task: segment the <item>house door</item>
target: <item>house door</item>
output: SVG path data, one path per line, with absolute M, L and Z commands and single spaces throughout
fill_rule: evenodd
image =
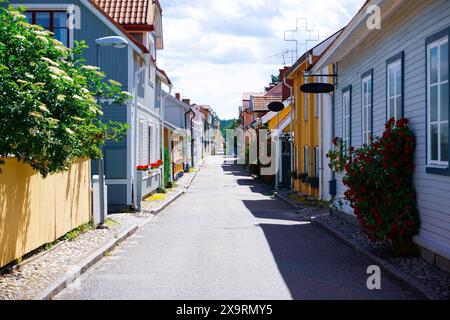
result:
M 290 139 L 283 139 L 282 142 L 282 160 L 281 158 L 282 164 L 281 162 L 282 170 L 282 186 L 285 188 L 290 188 L 291 186 L 291 144 L 289 140 Z

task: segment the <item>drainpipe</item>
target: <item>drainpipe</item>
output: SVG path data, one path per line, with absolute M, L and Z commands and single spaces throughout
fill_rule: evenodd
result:
M 185 113 L 185 129 L 187 126 L 187 116 L 190 112 L 192 115 L 192 116 L 190 120 L 190 124 L 191 142 L 191 167 L 194 168 L 194 149 L 193 124 L 193 119 L 195 118 L 195 114 L 191 108 L 190 108 L 188 112 Z
M 136 168 L 138 164 L 137 155 L 137 139 L 138 119 L 138 115 L 137 117 L 138 111 L 138 85 L 139 75 L 146 70 L 148 66 L 149 56 L 150 55 L 146 54 L 145 59 L 144 65 L 136 71 L 134 81 L 134 164 L 133 171 L 134 169 L 133 188 L 133 208 L 138 208 L 137 201 L 138 201 L 137 196 L 137 183 L 136 178 L 137 174 L 136 172 Z M 145 84 L 145 79 L 144 82 Z

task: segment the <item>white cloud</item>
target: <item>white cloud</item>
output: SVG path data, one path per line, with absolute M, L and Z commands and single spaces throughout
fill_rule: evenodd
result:
M 163 14 L 165 49 L 159 52 L 159 66 L 165 69 L 175 85 L 175 91 L 181 91 L 184 97 L 189 98 L 195 103 L 211 105 L 222 119 L 237 117 L 237 108 L 241 103 L 242 91 L 261 91 L 269 84 L 271 74 L 277 74 L 283 63 L 282 58 L 273 56 L 293 47 L 293 43 L 283 41 L 285 31 L 294 29 L 296 18 L 306 17 L 308 21 L 308 28 L 319 31 L 320 41 L 324 39 L 345 26 L 362 5 L 365 0 L 339 0 L 335 1 L 323 0 L 248 0 L 244 1 L 238 0 L 168 0 L 162 2 Z M 300 55 L 305 49 L 303 45 L 299 45 Z M 306 33 L 299 33 L 297 37 L 306 37 Z M 315 43 L 309 43 L 310 48 Z

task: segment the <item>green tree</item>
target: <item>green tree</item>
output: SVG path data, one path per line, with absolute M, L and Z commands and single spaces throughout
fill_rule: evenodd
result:
M 16 9 L 9 7 L 0 7 L 0 137 L 0 158 L 12 155 L 39 171 L 44 177 L 55 172 L 67 170 L 76 158 L 97 158 L 101 156 L 101 148 L 107 139 L 120 140 L 126 131 L 126 125 L 117 122 L 101 123 L 102 110 L 96 101 L 101 98 L 113 100 L 118 104 L 124 104 L 131 94 L 122 91 L 121 84 L 111 80 L 105 81 L 105 75 L 96 67 L 84 65 L 82 55 L 87 46 L 82 42 L 78 43 L 70 50 L 53 38 L 51 33 L 38 26 L 28 24 L 22 13 L 24 9 Z

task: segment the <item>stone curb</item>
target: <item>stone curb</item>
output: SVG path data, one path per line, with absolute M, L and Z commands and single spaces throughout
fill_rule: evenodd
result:
M 159 207 L 153 210 L 149 211 L 148 212 L 152 214 L 156 215 L 162 211 L 166 208 L 182 195 L 185 192 L 183 191 L 179 191 L 171 198 L 165 203 Z
M 277 193 L 276 192 L 275 196 L 280 199 L 292 206 L 293 208 L 298 209 L 302 209 L 302 207 L 294 201 L 288 198 L 281 194 Z
M 424 300 L 441 300 L 441 298 L 429 288 L 425 286 L 411 276 L 403 272 L 397 268 L 391 263 L 384 259 L 375 255 L 365 248 L 356 244 L 352 241 L 344 234 L 319 219 L 310 219 L 310 221 L 321 227 L 333 235 L 369 260 L 374 264 L 377 265 L 395 281 L 405 288 L 411 291 Z M 297 209 L 301 207 L 291 200 L 283 196 L 278 194 L 277 197 Z
M 118 245 L 129 237 L 137 231 L 139 227 L 138 224 L 130 227 L 124 231 L 115 239 L 113 239 L 92 253 L 86 258 L 78 264 L 71 266 L 67 272 L 62 276 L 58 279 L 54 281 L 45 289 L 34 298 L 34 300 L 49 300 L 63 290 L 72 283 L 84 273 L 92 266 L 103 258 L 104 254 L 114 249 Z

